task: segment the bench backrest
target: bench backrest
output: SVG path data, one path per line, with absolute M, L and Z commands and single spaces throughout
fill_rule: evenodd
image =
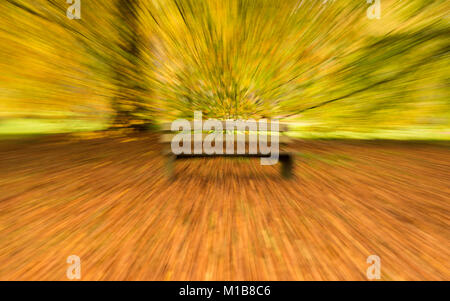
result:
M 251 126 L 245 127 L 245 131 L 240 131 L 235 127 L 233 132 L 228 132 L 228 135 L 233 134 L 236 139 L 237 135 L 240 135 L 241 140 L 244 139 L 246 144 L 255 143 L 255 141 L 251 139 L 249 133 L 256 134 L 257 138 L 256 144 L 257 146 L 261 136 L 266 137 L 268 143 L 271 143 L 271 135 L 278 135 L 280 147 L 288 144 L 292 141 L 286 134 L 288 133 L 289 129 L 288 125 L 284 123 L 278 123 L 278 130 L 271 131 L 272 122 L 268 120 L 265 127 L 261 126 L 259 122 L 252 123 Z M 165 144 L 165 149 L 170 148 L 170 144 L 175 136 L 176 135 L 183 132 L 180 130 L 176 131 L 172 131 L 172 123 L 166 123 L 161 125 L 162 134 L 160 140 L 161 143 Z M 190 123 L 190 129 L 183 131 L 185 135 L 191 135 L 191 140 L 194 144 L 194 134 L 197 134 L 196 138 L 201 132 L 202 137 L 201 141 L 204 141 L 206 136 L 210 135 L 212 131 L 203 131 L 206 120 L 201 123 L 201 131 L 196 130 L 195 126 L 199 127 L 199 124 L 194 124 L 193 120 Z M 223 132 L 216 132 L 219 137 L 216 138 L 216 142 L 221 142 L 225 145 L 227 137 L 227 121 L 219 121 L 222 126 Z M 236 140 L 234 144 L 237 145 Z M 222 136 L 222 139 L 218 138 Z M 258 151 L 259 153 L 259 146 Z

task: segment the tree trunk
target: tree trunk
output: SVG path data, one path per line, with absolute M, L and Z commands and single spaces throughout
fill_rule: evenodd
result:
M 140 51 L 139 16 L 139 0 L 118 0 L 119 22 L 118 26 L 119 34 L 119 43 L 118 51 L 120 51 L 119 60 L 114 63 L 115 83 L 117 90 L 115 98 L 113 100 L 113 108 L 116 113 L 111 128 L 132 128 L 136 130 L 146 130 L 148 122 L 141 117 L 145 114 L 146 109 L 140 96 L 146 89 L 141 76 L 140 65 L 142 62 L 140 56 Z

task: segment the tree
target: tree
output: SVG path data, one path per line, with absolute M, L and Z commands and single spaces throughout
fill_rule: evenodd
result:
M 118 8 L 119 20 L 118 24 L 119 44 L 117 49 L 120 55 L 114 66 L 114 82 L 117 88 L 117 93 L 113 100 L 113 106 L 116 115 L 111 126 L 113 128 L 131 128 L 139 130 L 146 130 L 149 121 L 145 119 L 145 115 L 146 107 L 142 98 L 142 94 L 148 91 L 141 73 L 141 63 L 142 65 L 141 52 L 142 45 L 139 23 L 139 12 L 141 9 L 139 0 L 118 0 L 117 4 Z

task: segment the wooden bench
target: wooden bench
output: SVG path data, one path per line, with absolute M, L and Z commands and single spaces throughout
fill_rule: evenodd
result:
M 222 139 L 215 140 L 223 145 L 223 149 L 222 153 L 207 153 L 203 151 L 194 153 L 195 144 L 200 144 L 202 148 L 206 137 L 212 133 L 211 131 L 207 132 L 201 131 L 194 131 L 194 122 L 190 121 L 191 130 L 185 131 L 175 130 L 171 131 L 172 123 L 163 124 L 161 127 L 162 134 L 160 140 L 163 145 L 163 155 L 166 157 L 165 164 L 166 173 L 169 178 L 173 178 L 175 161 L 182 159 L 195 158 L 231 157 L 266 158 L 276 155 L 281 166 L 281 174 L 284 178 L 288 179 L 293 177 L 294 153 L 289 150 L 289 145 L 293 141 L 286 134 L 288 131 L 288 125 L 279 123 L 278 131 L 271 131 L 270 127 L 271 121 L 268 122 L 268 128 L 264 131 L 260 130 L 258 122 L 256 122 L 257 127 L 256 130 L 248 128 L 243 131 L 214 132 L 218 136 L 222 135 Z M 191 153 L 178 153 L 176 154 L 172 151 L 171 144 L 174 138 L 178 134 L 182 134 L 190 136 L 191 140 Z M 279 146 L 276 152 L 266 153 L 261 151 L 259 143 L 261 136 L 266 137 L 269 144 L 271 143 L 271 135 L 277 135 L 279 139 Z M 245 137 L 245 153 L 237 153 L 238 144 L 237 135 L 241 135 L 241 138 Z M 234 150 L 231 154 L 227 148 L 227 135 L 232 135 L 235 139 L 233 145 Z M 251 131 L 257 136 L 257 142 L 249 136 Z M 226 121 L 219 121 L 222 125 L 222 129 L 226 129 Z M 201 142 L 198 138 L 200 137 L 196 135 L 197 139 L 194 143 L 194 134 L 201 134 Z M 251 147 L 254 147 L 252 153 L 250 153 Z

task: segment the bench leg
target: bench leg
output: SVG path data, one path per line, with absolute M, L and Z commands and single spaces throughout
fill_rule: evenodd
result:
M 170 154 L 166 156 L 165 165 L 165 171 L 166 175 L 169 180 L 173 180 L 174 179 L 175 165 L 176 156 L 172 154 Z
M 287 179 L 291 179 L 293 176 L 293 171 L 294 163 L 293 156 L 291 155 L 288 155 L 280 157 L 281 169 L 281 173 L 283 177 Z

